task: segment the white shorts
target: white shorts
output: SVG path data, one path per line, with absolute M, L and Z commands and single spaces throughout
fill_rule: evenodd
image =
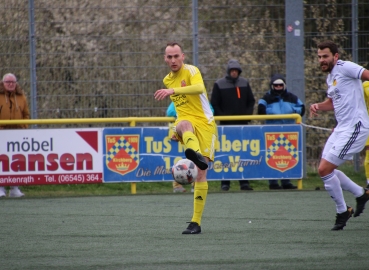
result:
M 359 153 L 365 146 L 366 141 L 369 135 L 369 129 L 363 127 L 360 122 L 355 125 L 354 129 L 350 130 L 342 131 L 335 131 L 331 134 L 326 143 L 321 157 L 338 166 L 342 164 L 347 160 L 352 160 L 355 154 Z

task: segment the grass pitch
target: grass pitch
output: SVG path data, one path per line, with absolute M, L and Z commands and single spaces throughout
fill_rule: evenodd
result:
M 368 269 L 368 254 L 369 208 L 358 218 L 351 218 L 343 231 L 331 231 L 335 218 L 335 206 L 326 191 L 259 191 L 249 192 L 209 193 L 202 221 L 202 235 L 181 235 L 192 215 L 193 194 L 171 194 L 79 197 L 2 199 L 0 203 L 0 269 L 164 269 L 337 269 Z M 348 204 L 355 207 L 354 197 L 348 193 L 344 193 Z

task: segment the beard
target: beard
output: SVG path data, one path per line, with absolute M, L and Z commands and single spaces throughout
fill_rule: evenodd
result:
M 330 62 L 324 62 L 320 64 L 321 69 L 322 71 L 327 73 L 331 72 L 334 66 L 334 62 L 332 61 Z

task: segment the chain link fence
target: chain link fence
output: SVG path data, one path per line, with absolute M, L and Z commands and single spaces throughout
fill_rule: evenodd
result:
M 160 0 L 40 0 L 34 1 L 11 0 L 0 4 L 0 75 L 10 72 L 16 74 L 22 87 L 28 94 L 33 114 L 40 118 L 84 118 L 164 116 L 169 100 L 157 102 L 152 96 L 155 91 L 163 87 L 162 79 L 169 72 L 163 61 L 164 46 L 169 41 L 177 41 L 183 44 L 187 63 L 193 63 L 195 52 L 198 57 L 198 66 L 202 72 L 209 97 L 215 80 L 225 75 L 226 64 L 230 58 L 238 59 L 243 69 L 242 75 L 248 79 L 257 101 L 269 88 L 270 75 L 277 72 L 285 75 L 285 1 L 279 0 L 270 1 L 208 0 L 199 1 L 195 10 L 192 1 Z M 316 56 L 316 43 L 324 39 L 332 39 L 341 45 L 341 59 L 351 60 L 353 52 L 357 53 L 358 63 L 368 68 L 369 42 L 369 2 L 358 0 L 358 32 L 352 32 L 353 1 L 328 0 L 324 2 L 309 0 L 304 2 L 305 58 L 305 105 L 325 99 L 325 76 L 318 68 Z M 306 146 L 308 163 L 314 165 L 317 161 L 329 132 L 319 129 L 307 128 Z M 304 118 L 305 124 L 333 129 L 336 121 L 330 112 L 316 119 Z M 358 39 L 357 51 L 353 51 L 352 42 L 355 34 Z M 198 38 L 198 52 L 193 51 L 193 38 Z M 198 13 L 198 20 L 194 21 L 192 15 L 194 10 Z M 198 33 L 193 33 L 194 22 L 198 24 Z M 32 67 L 36 80 L 30 81 Z M 31 95 L 32 84 L 38 90 Z M 34 36 L 29 27 L 34 26 Z M 32 66 L 32 56 L 36 63 Z M 32 40 L 35 48 L 32 52 Z

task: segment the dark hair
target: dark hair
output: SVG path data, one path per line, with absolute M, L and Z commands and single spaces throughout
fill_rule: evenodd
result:
M 333 42 L 328 40 L 329 41 L 324 41 L 320 43 L 319 43 L 317 47 L 321 50 L 328 48 L 329 48 L 333 55 L 336 55 L 334 54 L 338 53 L 338 49 L 337 45 Z
M 183 51 L 182 48 L 182 46 L 177 42 L 168 42 L 166 46 L 167 47 L 169 46 L 173 47 L 177 45 L 179 48 L 180 46 L 181 51 Z

